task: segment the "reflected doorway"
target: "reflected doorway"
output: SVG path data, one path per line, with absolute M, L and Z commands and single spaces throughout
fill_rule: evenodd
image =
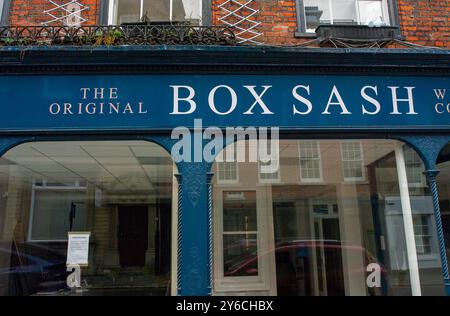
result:
M 118 237 L 118 243 L 121 267 L 141 267 L 145 266 L 145 255 L 148 245 L 148 206 L 144 205 L 120 205 L 118 208 L 119 226 Z

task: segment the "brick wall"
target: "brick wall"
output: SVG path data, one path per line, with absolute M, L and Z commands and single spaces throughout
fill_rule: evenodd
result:
M 450 48 L 450 0 L 398 0 L 399 17 L 402 34 L 406 37 L 406 40 L 420 45 L 435 46 Z M 295 0 L 260 0 L 254 2 L 260 11 L 257 19 L 262 23 L 259 29 L 263 34 L 259 39 L 266 44 L 281 45 L 293 45 L 312 40 L 309 38 L 296 38 L 297 25 L 296 4 Z M 219 16 L 223 13 L 216 9 L 213 13 L 213 23 L 218 23 Z M 222 3 L 226 0 L 213 0 L 213 7 L 216 8 L 218 4 Z
M 28 25 L 40 25 L 50 19 L 50 17 L 42 12 L 50 9 L 53 7 L 48 0 L 11 0 L 10 25 L 19 25 L 23 26 Z M 79 1 L 90 8 L 82 13 L 83 17 L 88 20 L 87 24 L 96 24 L 98 19 L 98 15 L 100 0 L 81 0 Z M 56 4 L 61 1 L 56 0 Z
M 420 45 L 435 46 L 450 48 L 450 0 L 398 0 L 401 30 L 407 41 L 413 42 Z
M 398 0 L 399 13 L 401 30 L 407 41 L 422 45 L 450 48 L 450 0 Z M 256 18 L 261 24 L 257 30 L 263 34 L 258 40 L 267 44 L 276 45 L 294 45 L 310 40 L 310 38 L 296 38 L 295 33 L 297 29 L 295 0 L 256 0 L 253 8 L 260 10 Z M 50 7 L 48 0 L 12 0 L 10 21 L 12 25 L 38 25 L 48 19 L 42 12 Z M 83 16 L 88 19 L 89 24 L 98 23 L 99 9 L 100 0 L 79 0 L 84 4 L 90 7 L 89 11 L 84 11 Z M 212 0 L 213 8 L 213 24 L 219 24 L 219 17 L 225 13 L 217 7 L 226 0 Z

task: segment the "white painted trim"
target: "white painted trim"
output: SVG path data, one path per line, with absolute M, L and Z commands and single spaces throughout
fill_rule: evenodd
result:
M 144 0 L 140 0 L 140 8 L 139 13 L 140 19 L 142 19 L 144 14 L 143 11 Z
M 400 143 L 395 146 L 395 155 L 397 167 L 397 172 L 399 184 L 401 203 L 402 207 L 403 221 L 405 232 L 406 245 L 407 247 L 408 263 L 412 294 L 414 296 L 421 296 L 421 288 L 420 279 L 416 246 L 412 213 L 409 190 L 403 148 L 403 144 Z
M 203 25 L 203 0 L 197 0 L 199 4 L 199 24 L 200 26 Z
M 118 0 L 109 0 L 108 9 L 108 25 L 111 25 L 116 24 L 117 16 L 118 4 Z

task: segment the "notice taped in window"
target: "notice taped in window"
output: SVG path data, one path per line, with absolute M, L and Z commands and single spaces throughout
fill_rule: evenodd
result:
M 66 264 L 69 266 L 77 265 L 82 266 L 88 266 L 89 244 L 90 232 L 68 232 L 68 243 L 67 260 Z

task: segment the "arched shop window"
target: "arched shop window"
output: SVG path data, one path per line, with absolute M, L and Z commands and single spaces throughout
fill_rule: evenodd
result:
M 81 269 L 81 286 L 91 295 L 116 294 L 166 295 L 171 293 L 172 249 L 171 245 L 174 241 L 172 219 L 173 178 L 174 168 L 170 155 L 156 144 L 142 141 L 72 141 L 68 142 L 46 142 L 26 143 L 9 150 L 0 159 L 0 295 L 66 294 L 68 290 L 66 286 L 66 264 L 68 232 L 90 232 L 88 264 Z
M 445 240 L 447 249 L 447 259 L 450 254 L 450 142 L 441 152 L 438 158 L 437 164 L 437 168 L 440 172 L 437 177 L 437 184 L 439 196 L 440 206 L 442 217 L 442 221 L 444 233 Z
M 419 289 L 423 295 L 443 295 L 444 291 L 436 228 L 430 191 L 422 176 L 424 165 L 415 151 L 404 144 L 390 140 L 320 140 L 290 139 L 279 142 L 279 170 L 270 170 L 271 175 L 276 172 L 276 181 L 266 181 L 267 176 L 261 176 L 261 162 L 238 162 L 236 182 L 232 184 L 214 180 L 213 187 L 214 272 L 214 295 L 411 295 L 413 287 Z M 409 264 L 413 257 L 407 251 L 407 240 L 416 246 L 416 264 L 419 269 L 419 284 L 411 283 Z M 406 205 L 401 204 L 405 193 L 410 203 L 413 227 L 409 235 L 405 231 L 403 216 Z M 407 190 L 400 190 L 399 180 L 407 184 Z M 219 163 L 214 163 L 213 172 L 218 173 Z M 371 278 L 373 270 L 378 273 L 379 279 Z M 396 164 L 402 161 L 402 173 Z

